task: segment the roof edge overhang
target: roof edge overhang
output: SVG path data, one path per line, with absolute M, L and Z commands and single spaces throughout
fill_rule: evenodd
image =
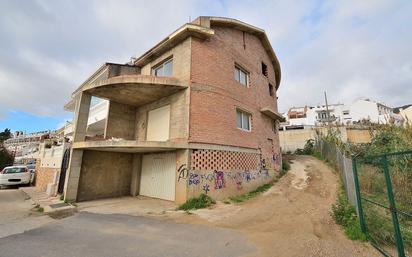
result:
M 203 39 L 206 39 L 214 35 L 214 31 L 212 29 L 201 26 L 195 24 L 187 23 L 175 31 L 156 45 L 150 49 L 134 61 L 134 65 L 141 67 L 145 65 L 166 51 L 172 48 L 185 39 L 190 36 L 192 36 Z
M 277 120 L 281 122 L 284 122 L 285 120 L 285 118 L 279 113 L 273 110 L 268 107 L 265 107 L 261 109 L 260 112 L 273 119 L 273 120 Z
M 193 21 L 182 26 L 149 50 L 135 60 L 134 64 L 140 67 L 144 66 L 152 60 L 173 47 L 183 40 L 190 36 L 193 36 L 204 39 L 208 38 L 214 35 L 214 31 L 210 25 L 231 27 L 256 35 L 261 41 L 271 60 L 274 68 L 276 79 L 276 87 L 279 88 L 281 77 L 281 69 L 279 61 L 264 30 L 246 23 L 231 18 L 208 16 L 200 16 Z

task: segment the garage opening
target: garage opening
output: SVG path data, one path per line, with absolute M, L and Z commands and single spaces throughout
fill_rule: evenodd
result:
M 166 152 L 168 153 L 144 154 L 142 160 L 142 167 L 140 183 L 140 195 L 156 198 L 173 201 L 175 201 L 175 180 L 176 158 L 176 152 Z
M 128 153 L 116 152 L 90 151 L 86 150 L 83 154 L 81 171 L 79 181 L 77 201 L 84 201 L 107 198 L 117 197 L 130 195 L 130 182 L 133 164 L 133 154 Z

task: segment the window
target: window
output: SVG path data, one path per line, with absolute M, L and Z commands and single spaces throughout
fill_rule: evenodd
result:
M 266 64 L 262 62 L 262 74 L 267 77 L 268 77 L 268 72 L 267 65 Z
M 157 66 L 153 69 L 153 75 L 156 76 L 172 76 L 173 70 L 172 65 L 173 67 L 173 59 L 169 59 Z
M 273 85 L 269 84 L 268 88 L 269 86 L 269 95 L 273 97 L 274 95 L 274 90 Z
M 248 72 L 243 69 L 240 67 L 236 65 L 235 67 L 235 71 L 234 76 L 236 81 L 237 81 L 243 85 L 247 87 L 248 87 L 249 83 L 249 76 Z
M 22 173 L 27 172 L 29 171 L 25 168 L 21 167 L 10 167 L 12 168 L 8 168 L 4 169 L 2 173 L 5 174 L 9 174 Z
M 349 110 L 345 110 L 344 112 L 343 110 L 343 115 L 349 115 L 350 113 L 350 111 Z
M 240 129 L 248 131 L 251 131 L 251 114 L 248 113 L 238 109 L 236 111 L 237 118 L 236 116 L 237 123 L 237 127 Z

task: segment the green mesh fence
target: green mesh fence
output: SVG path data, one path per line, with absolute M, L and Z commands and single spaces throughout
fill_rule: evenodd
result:
M 412 151 L 392 153 L 376 156 L 367 156 L 354 158 L 354 170 L 357 180 L 357 190 L 359 193 L 359 198 L 358 209 L 361 209 L 360 216 L 361 226 L 371 243 L 384 255 L 389 256 L 412 257 Z

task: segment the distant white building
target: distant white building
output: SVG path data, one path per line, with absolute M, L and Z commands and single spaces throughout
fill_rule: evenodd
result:
M 22 163 L 34 161 L 37 157 L 39 149 L 40 142 L 50 138 L 57 137 L 57 131 L 43 131 L 39 132 L 32 133 L 14 132 L 13 137 L 4 141 L 4 146 L 9 152 L 13 154 L 15 163 Z
M 327 109 L 325 105 L 294 107 L 290 108 L 288 112 L 284 114 L 286 121 L 280 125 L 285 129 L 295 129 L 316 126 L 324 126 L 329 124 L 338 125 L 348 125 L 365 121 L 378 124 L 385 124 L 390 123 L 394 116 L 393 109 L 381 103 L 373 101 L 369 99 L 359 99 L 348 105 L 342 104 L 330 104 Z
M 351 123 L 364 121 L 363 120 L 378 124 L 385 124 L 390 123 L 391 117 L 393 117 L 393 109 L 381 103 L 367 99 L 358 99 L 350 105 L 350 109 Z

